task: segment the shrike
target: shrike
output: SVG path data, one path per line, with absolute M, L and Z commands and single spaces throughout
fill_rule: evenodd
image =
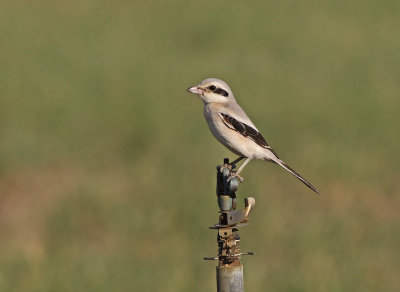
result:
M 240 157 L 231 164 L 234 164 L 245 158 L 246 159 L 234 175 L 242 179 L 239 175 L 245 166 L 249 163 L 251 159 L 257 159 L 266 160 L 278 164 L 295 176 L 308 187 L 319 194 L 316 188 L 300 175 L 281 160 L 273 149 L 269 145 L 250 119 L 236 101 L 230 88 L 224 81 L 214 78 L 210 78 L 202 81 L 199 85 L 188 88 L 188 92 L 198 95 L 204 103 L 204 116 L 213 135 L 226 147 Z

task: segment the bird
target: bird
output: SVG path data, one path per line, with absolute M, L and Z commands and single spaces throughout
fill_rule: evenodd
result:
M 228 84 L 222 80 L 215 78 L 209 78 L 202 81 L 197 85 L 188 88 L 187 92 L 198 95 L 204 104 L 203 114 L 210 130 L 217 140 L 232 152 L 240 157 L 231 163 L 233 165 L 242 160 L 246 159 L 238 169 L 230 178 L 237 177 L 242 181 L 244 179 L 239 175 L 246 165 L 253 159 L 265 160 L 279 165 L 292 174 L 309 188 L 319 195 L 319 191 L 316 188 L 298 173 L 286 164 L 271 147 L 242 108 L 237 102 Z

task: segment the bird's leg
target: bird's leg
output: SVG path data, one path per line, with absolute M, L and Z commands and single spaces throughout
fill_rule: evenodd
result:
M 229 163 L 230 165 L 234 165 L 239 162 L 245 158 L 244 156 L 240 156 L 240 157 L 233 161 L 234 162 Z
M 239 168 L 236 172 L 235 175 L 238 175 L 250 161 L 253 157 L 251 156 L 252 157 L 248 157 Z
M 235 172 L 228 178 L 228 182 L 229 181 L 235 177 L 238 177 L 241 182 L 244 180 L 240 175 L 239 177 L 239 174 L 250 161 L 253 157 L 252 156 L 247 158 L 246 159 L 236 172 Z

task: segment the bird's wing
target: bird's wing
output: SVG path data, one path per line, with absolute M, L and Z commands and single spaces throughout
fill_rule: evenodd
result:
M 271 152 L 276 156 L 277 160 L 269 160 L 280 165 L 296 177 L 301 181 L 308 187 L 314 191 L 319 194 L 318 190 L 299 174 L 282 161 L 275 152 L 268 144 L 262 135 L 257 130 L 243 122 L 241 122 L 229 115 L 219 112 L 218 114 L 224 123 L 227 127 L 252 140 L 260 146 L 267 149 Z
M 260 132 L 245 123 L 241 122 L 229 115 L 224 113 L 218 112 L 220 113 L 218 113 L 225 125 L 229 128 L 252 140 L 260 146 L 264 148 L 268 149 L 279 159 L 278 155 L 274 152 Z

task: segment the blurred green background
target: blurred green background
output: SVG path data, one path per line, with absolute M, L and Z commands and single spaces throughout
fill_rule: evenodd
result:
M 203 262 L 202 257 L 216 255 L 215 231 L 207 230 L 218 218 L 215 191 L 215 167 L 225 157 L 236 158 L 212 137 L 202 116 L 202 102 L 184 90 L 208 77 L 218 77 L 230 83 L 237 99 L 272 146 L 284 160 L 318 187 L 322 194 L 318 197 L 284 170 L 261 161 L 253 161 L 244 171 L 245 180 L 238 193 L 241 205 L 245 196 L 252 195 L 258 200 L 250 225 L 242 230 L 242 249 L 254 251 L 256 256 L 244 258 L 246 291 L 400 291 L 400 184 L 399 134 L 400 116 L 400 1 L 394 1 L 182 1 L 2 1 L 0 7 L 0 291 L 215 291 L 215 262 Z

